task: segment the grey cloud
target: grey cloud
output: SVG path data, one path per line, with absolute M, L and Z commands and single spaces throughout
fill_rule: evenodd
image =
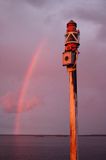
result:
M 102 23 L 104 18 L 105 18 L 105 15 L 99 12 L 97 11 L 99 10 L 86 9 L 82 8 L 84 9 L 78 9 L 77 12 L 76 11 L 78 17 L 86 21 L 93 21 L 91 22 L 101 24 Z
M 27 2 L 32 5 L 36 7 L 41 7 L 50 6 L 50 11 L 54 5 L 55 7 L 59 2 L 59 6 L 61 2 L 62 3 L 65 1 L 63 0 L 58 0 L 54 1 L 50 0 L 24 0 Z
M 90 22 L 94 24 L 95 26 L 98 25 L 99 27 L 97 35 L 98 38 L 100 38 L 100 40 L 106 40 L 106 14 L 105 7 L 106 9 L 105 5 L 106 7 L 106 1 L 94 1 L 90 2 L 89 0 L 88 2 L 80 1 L 84 3 L 81 3 L 79 6 L 76 2 L 76 6 L 74 3 L 74 10 L 72 6 L 64 9 L 62 14 L 65 19 L 69 19 L 70 17 L 70 16 L 74 18 L 79 20 L 80 21 L 82 20 L 86 22 Z
M 37 7 L 41 7 L 46 5 L 51 2 L 49 1 L 51 0 L 26 0 L 28 3 L 32 5 Z
M 95 7 L 94 5 L 92 8 L 92 5 L 90 9 L 90 7 L 85 9 L 83 8 L 79 8 L 76 12 L 76 13 L 78 17 L 79 18 L 85 21 L 89 21 L 95 24 L 95 25 L 99 25 L 98 33 L 97 34 L 97 38 L 103 42 L 105 39 L 106 41 L 106 26 L 105 28 L 106 24 L 106 13 L 105 9 L 106 5 L 106 1 L 97 1 L 99 2 L 97 6 Z
M 104 9 L 102 10 L 103 9 L 97 10 L 92 10 L 88 9 L 90 10 L 80 9 L 77 11 L 77 14 L 78 18 L 79 18 L 85 21 L 89 21 L 93 23 L 95 24 L 93 25 L 99 25 L 98 33 L 97 34 L 98 38 L 100 38 L 100 40 L 104 40 L 105 39 L 106 41 L 106 13 Z

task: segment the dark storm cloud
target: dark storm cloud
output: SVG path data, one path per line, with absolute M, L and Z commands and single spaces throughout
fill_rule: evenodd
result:
M 104 18 L 105 18 L 105 13 L 106 12 L 102 13 L 98 10 L 89 9 L 81 8 L 83 9 L 78 9 L 77 12 L 76 11 L 78 17 L 86 21 L 93 21 L 91 22 L 101 24 L 102 23 Z
M 43 7 L 47 5 L 49 3 L 51 3 L 51 0 L 26 0 L 26 2 L 27 2 L 33 6 L 38 7 Z
M 104 40 L 105 39 L 106 41 L 106 14 L 104 6 L 100 7 L 98 10 L 92 9 L 83 9 L 85 8 L 81 9 L 78 9 L 76 13 L 77 13 L 78 18 L 88 22 L 91 22 L 95 25 L 100 25 L 98 32 L 98 38 L 100 38 L 100 40 Z
M 69 7 L 65 9 L 64 8 L 62 15 L 63 13 L 64 18 L 69 19 L 70 17 L 70 16 L 76 19 L 77 18 L 78 20 L 82 20 L 86 22 L 90 22 L 96 26 L 96 25 L 99 26 L 98 29 L 97 38 L 100 38 L 100 40 L 106 40 L 106 10 L 105 12 L 106 8 L 106 1 L 95 1 L 95 0 L 91 2 L 90 1 L 84 2 L 85 1 L 81 1 L 81 5 L 80 6 L 77 2 L 74 9 L 70 7 Z
M 58 3 L 60 6 L 60 2 L 61 3 L 65 0 L 58 0 L 54 1 L 50 0 L 23 0 L 23 2 L 28 4 L 38 9 L 47 9 L 47 11 L 51 10 L 55 7 L 57 7 Z

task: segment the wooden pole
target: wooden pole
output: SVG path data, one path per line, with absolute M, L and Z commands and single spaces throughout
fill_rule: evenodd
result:
M 66 66 L 69 74 L 69 79 L 70 101 L 70 160 L 78 160 L 77 151 L 77 75 L 76 66 L 78 54 L 79 53 L 78 50 L 79 44 L 80 46 L 79 39 L 80 32 L 77 28 L 77 23 L 72 20 L 68 22 L 67 25 L 65 37 L 65 51 L 63 53 L 63 66 Z
M 76 124 L 77 120 L 77 114 L 76 116 L 77 112 L 76 113 L 77 105 L 77 90 L 76 71 L 73 71 L 69 72 L 69 79 L 70 95 L 70 160 L 77 160 L 78 156 L 77 158 L 77 128 Z

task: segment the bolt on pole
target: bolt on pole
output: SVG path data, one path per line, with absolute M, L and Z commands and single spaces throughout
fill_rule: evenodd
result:
M 79 43 L 79 38 L 80 32 L 81 31 L 77 30 L 77 23 L 72 20 L 68 22 L 67 25 L 65 37 L 65 51 L 63 53 L 63 66 L 66 66 L 69 76 L 69 87 L 70 107 L 70 160 L 78 160 L 77 139 L 77 106 L 77 61 L 78 55 L 79 53 L 78 48 L 80 44 Z

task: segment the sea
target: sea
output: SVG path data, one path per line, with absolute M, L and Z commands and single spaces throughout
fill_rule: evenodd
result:
M 0 135 L 0 160 L 70 160 L 70 145 L 69 143 L 70 137 L 66 135 L 57 135 L 53 136 L 37 135 L 39 136 L 33 135 Z M 78 160 L 106 160 L 106 136 L 102 136 L 98 135 L 100 136 L 78 136 Z

